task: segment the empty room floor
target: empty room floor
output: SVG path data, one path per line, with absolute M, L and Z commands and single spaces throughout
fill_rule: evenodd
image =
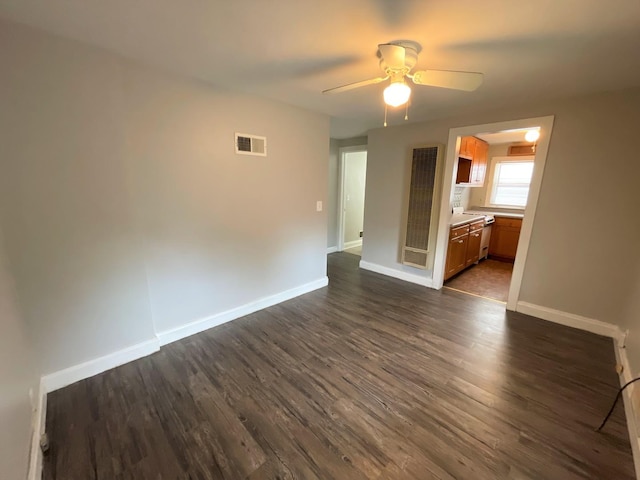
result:
M 44 479 L 433 479 L 633 479 L 635 475 L 623 408 L 619 405 L 602 434 L 594 432 L 618 389 L 612 340 L 519 314 L 506 313 L 502 304 L 448 290 L 436 291 L 358 269 L 358 256 L 338 252 L 328 257 L 330 286 L 163 347 L 160 352 L 55 392 L 48 396 L 47 425 L 51 447 L 44 464 Z
M 513 268 L 513 264 L 492 259 L 486 259 L 454 276 L 445 283 L 446 287 L 503 302 L 507 301 L 510 284 Z

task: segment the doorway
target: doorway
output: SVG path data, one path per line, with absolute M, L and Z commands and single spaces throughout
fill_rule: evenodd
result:
M 447 285 L 455 289 L 505 302 L 507 310 L 516 310 L 535 214 L 553 123 L 553 116 L 549 116 L 489 124 L 455 128 L 450 130 L 445 169 L 434 270 L 434 288 L 442 288 L 447 277 Z M 486 163 L 471 161 L 469 180 L 464 178 L 471 156 L 467 153 L 467 139 L 477 141 L 487 154 Z M 539 131 L 539 138 L 532 142 L 525 141 L 524 134 L 531 130 Z M 452 251 L 457 263 L 452 270 L 451 261 Z M 467 246 L 467 254 L 457 252 Z M 486 289 L 482 290 L 481 282 L 487 282 Z M 464 166 L 460 172 L 459 163 Z
M 338 244 L 338 250 L 361 256 L 364 233 L 363 229 L 364 221 L 365 188 L 366 180 L 367 154 L 366 147 L 357 146 L 355 147 L 348 147 L 340 149 L 340 160 L 339 169 L 340 173 L 339 192 Z

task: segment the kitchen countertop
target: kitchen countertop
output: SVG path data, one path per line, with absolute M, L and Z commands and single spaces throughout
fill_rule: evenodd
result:
M 486 214 L 479 213 L 481 214 L 467 215 L 469 214 L 454 214 L 451 218 L 449 224 L 452 227 L 457 227 L 475 221 L 484 219 Z
M 464 213 L 469 213 L 481 215 L 492 215 L 497 217 L 514 218 L 518 218 L 522 219 L 524 217 L 524 213 L 508 212 L 495 211 L 487 210 L 469 210 Z

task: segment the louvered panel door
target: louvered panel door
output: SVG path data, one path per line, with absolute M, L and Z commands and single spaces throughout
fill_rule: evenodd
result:
M 409 186 L 407 209 L 407 221 L 404 244 L 402 248 L 402 264 L 424 269 L 428 268 L 429 254 L 429 242 L 430 238 L 434 197 L 436 186 L 436 174 L 443 147 L 441 144 L 412 149 L 411 178 Z

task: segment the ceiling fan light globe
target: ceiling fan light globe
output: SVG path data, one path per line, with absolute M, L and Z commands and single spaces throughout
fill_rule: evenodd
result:
M 408 102 L 411 92 L 410 87 L 403 82 L 395 82 L 386 87 L 383 93 L 384 101 L 386 104 L 392 107 L 397 107 L 403 105 Z

